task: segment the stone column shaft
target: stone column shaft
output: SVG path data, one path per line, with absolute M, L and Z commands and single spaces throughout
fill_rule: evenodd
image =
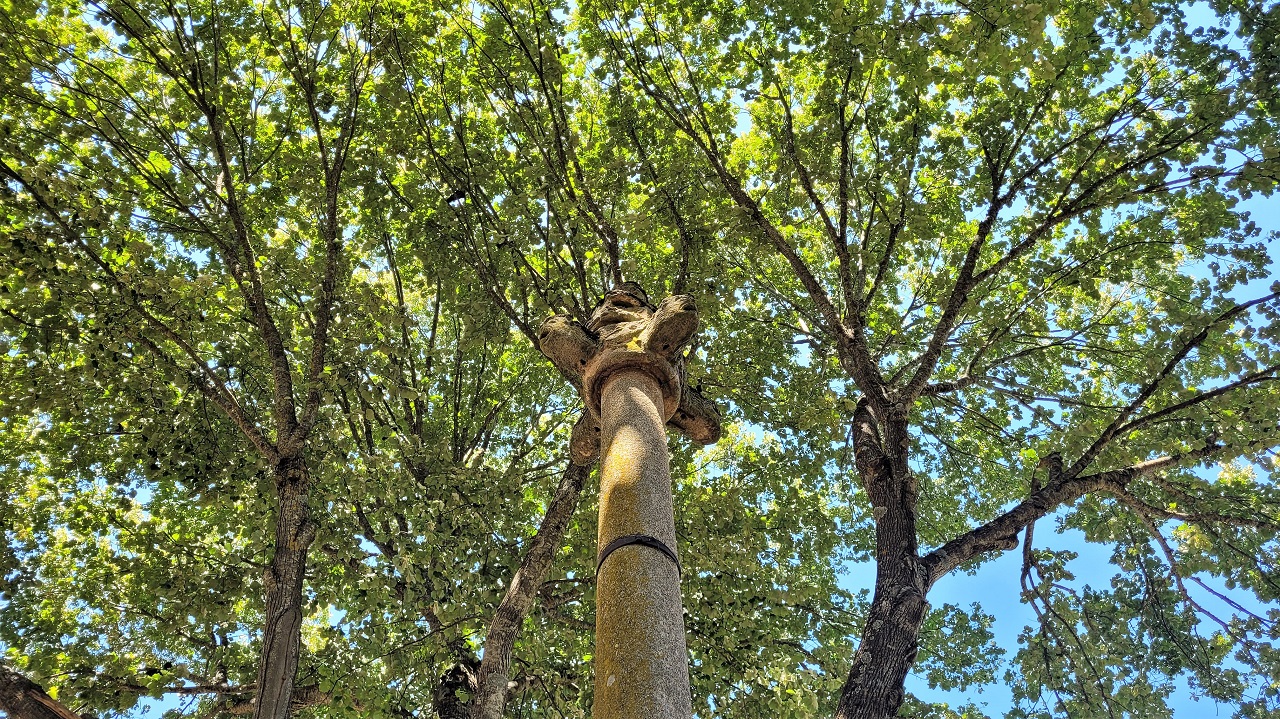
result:
M 677 564 L 657 549 L 632 543 L 614 550 L 601 565 L 597 583 L 594 719 L 689 719 L 692 714 L 686 643 Z M 616 538 L 637 533 L 655 537 L 676 552 L 674 517 L 663 397 L 658 382 L 644 371 L 623 370 L 606 379 L 601 392 L 601 478 L 598 540 L 601 550 Z
M 640 284 L 625 282 L 606 293 L 585 325 L 568 316 L 549 317 L 539 328 L 539 349 L 581 393 L 586 409 L 573 430 L 569 451 L 574 461 L 585 465 L 600 457 L 599 569 L 596 586 L 597 607 L 593 719 L 691 719 L 692 706 L 676 547 L 672 490 L 665 427 L 668 423 L 697 444 L 713 444 L 720 436 L 720 414 L 714 403 L 686 384 L 684 350 L 697 332 L 698 314 L 692 296 L 672 295 L 653 307 Z

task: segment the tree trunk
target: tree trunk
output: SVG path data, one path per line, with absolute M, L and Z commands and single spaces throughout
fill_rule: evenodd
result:
M 303 617 L 302 594 L 307 552 L 316 532 L 310 521 L 307 503 L 309 487 L 309 472 L 301 454 L 280 460 L 275 469 L 276 483 L 279 503 L 275 537 L 275 552 L 271 565 L 264 575 L 266 606 L 266 616 L 257 685 L 258 689 L 254 719 L 287 719 L 290 714 L 291 697 L 300 653 L 300 630 Z
M 918 554 L 916 519 L 917 487 L 907 464 L 907 451 L 910 445 L 905 416 L 891 416 L 881 423 L 863 402 L 855 412 L 855 458 L 860 478 L 872 503 L 876 527 L 877 580 L 873 601 L 850 674 L 842 690 L 836 713 L 837 719 L 886 719 L 895 716 L 904 699 L 904 680 L 917 655 L 919 632 L 927 611 L 927 571 Z
M 433 694 L 433 703 L 438 719 L 468 719 L 470 713 L 469 702 L 462 697 L 472 695 L 476 688 L 474 668 L 455 663 L 436 683 Z
M 920 630 L 928 606 L 923 595 L 903 572 L 896 567 L 886 571 L 878 571 L 876 590 L 859 647 L 854 656 L 854 665 L 842 690 L 836 713 L 837 719 L 886 719 L 895 716 L 904 698 L 904 685 L 907 674 L 916 658 Z
M 51 697 L 38 685 L 4 664 L 0 664 L 0 709 L 12 719 L 81 719 L 78 715 L 68 709 Z
M 678 565 L 657 548 L 631 543 L 609 554 L 598 570 L 593 719 L 689 719 L 692 710 Z M 674 553 L 676 546 L 672 493 L 663 412 L 663 397 L 657 381 L 644 372 L 622 371 L 605 380 L 601 395 L 601 480 L 598 543 L 602 549 L 615 539 L 629 535 L 646 535 L 661 541 Z
M 570 462 L 548 507 L 540 528 L 533 538 L 521 564 L 495 614 L 485 641 L 483 659 L 480 665 L 477 692 L 472 702 L 471 719 L 500 719 L 508 697 L 511 651 L 524 619 L 530 610 L 556 552 L 560 547 L 586 478 L 592 468 Z

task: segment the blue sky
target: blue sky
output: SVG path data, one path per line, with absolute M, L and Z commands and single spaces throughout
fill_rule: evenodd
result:
M 1035 624 L 1035 615 L 1031 608 L 1020 601 L 1021 555 L 1015 550 L 988 562 L 971 574 L 956 572 L 940 580 L 928 597 L 933 607 L 950 602 L 966 609 L 975 602 L 995 618 L 993 629 L 998 644 L 1006 650 L 1005 661 L 1010 660 L 1018 647 L 1017 637 L 1024 627 Z M 1110 562 L 1111 547 L 1085 541 L 1083 534 L 1075 530 L 1054 534 L 1055 521 L 1050 517 L 1037 523 L 1036 542 L 1037 547 L 1078 552 L 1079 557 L 1067 566 L 1077 576 L 1073 586 L 1108 587 L 1117 570 Z M 948 703 L 953 708 L 973 700 L 991 716 L 1000 716 L 1011 706 L 1012 698 L 1009 689 L 1001 684 L 983 687 L 980 692 L 946 692 L 929 689 L 923 677 L 913 674 L 908 681 L 908 689 L 925 700 Z M 1230 716 L 1232 708 L 1194 699 L 1183 680 L 1169 703 L 1176 717 Z M 1280 198 L 1255 196 L 1237 207 L 1248 212 L 1266 236 L 1280 232 Z M 1233 293 L 1239 301 L 1265 294 L 1269 283 L 1280 275 L 1280 242 L 1273 240 L 1268 244 L 1272 258 L 1271 277 L 1251 283 Z M 1190 589 L 1198 600 L 1225 618 L 1233 614 L 1231 610 L 1215 598 L 1192 585 Z M 850 567 L 847 588 L 856 589 L 870 586 L 874 578 L 863 576 L 869 571 L 866 566 Z M 1262 608 L 1247 592 L 1235 591 L 1230 596 L 1252 612 Z
M 966 608 L 977 601 L 985 612 L 995 617 L 994 629 L 997 641 L 1007 652 L 1006 661 L 1017 651 L 1017 635 L 1034 621 L 1034 613 L 1019 600 L 1021 559 L 1017 552 L 1008 552 L 971 573 L 957 572 L 944 578 L 935 586 L 929 598 L 934 607 L 950 602 Z M 1037 538 L 1041 546 L 1076 551 L 1080 556 L 1069 565 L 1076 576 L 1076 586 L 1107 586 L 1115 572 L 1109 561 L 1110 548 L 1088 543 L 1078 531 L 1052 534 L 1053 520 L 1045 519 L 1038 526 Z M 984 706 L 988 715 L 999 716 L 1011 706 L 1011 695 L 1008 688 L 1000 684 L 985 687 L 979 692 L 942 692 L 929 689 L 921 675 L 911 675 L 907 687 L 922 698 L 949 703 L 954 706 L 973 701 Z M 1280 231 L 1280 209 L 1276 200 L 1256 197 L 1242 205 L 1265 232 Z M 1229 708 L 1196 701 L 1185 688 L 1175 694 L 1173 704 L 1176 716 L 1194 717 L 1230 714 Z M 869 563 L 851 566 L 845 577 L 845 587 L 854 590 L 870 586 L 874 569 Z M 180 707 L 182 703 L 175 697 L 158 702 L 147 702 L 132 714 L 136 716 L 156 716 L 164 709 Z M 1272 246 L 1273 255 L 1280 248 Z M 1198 12 L 1192 11 L 1193 21 Z M 1251 610 L 1257 606 L 1246 604 Z

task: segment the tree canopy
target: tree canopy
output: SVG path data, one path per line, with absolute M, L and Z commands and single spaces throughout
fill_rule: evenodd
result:
M 1239 203 L 1275 192 L 1280 172 L 1280 4 L 1256 0 L 843 3 L 508 1 L 5 0 L 0 6 L 0 582 L 0 711 L 125 716 L 147 697 L 170 697 L 182 716 L 497 716 L 584 717 L 590 709 L 596 496 L 591 470 L 568 460 L 578 394 L 537 351 L 537 326 L 554 313 L 584 322 L 603 293 L 623 280 L 696 299 L 703 327 L 687 358 L 688 380 L 723 409 L 726 435 L 712 448 L 670 443 L 695 713 L 699 717 L 982 717 L 982 708 L 935 705 L 905 690 L 908 670 L 948 690 L 1009 682 L 1013 717 L 1168 717 L 1173 687 L 1229 705 L 1235 717 L 1280 716 L 1279 492 L 1274 451 L 1280 444 L 1280 287 L 1269 276 L 1275 245 Z M 933 583 L 1007 552 L 1021 553 L 1022 585 L 989 587 L 1030 604 L 1037 618 L 1015 646 L 997 647 L 982 605 L 929 604 Z M 1071 581 L 1066 530 L 1110 548 L 1106 586 Z M 477 682 L 481 674 L 503 677 L 496 698 Z M 853 592 L 849 575 L 875 578 L 873 591 Z

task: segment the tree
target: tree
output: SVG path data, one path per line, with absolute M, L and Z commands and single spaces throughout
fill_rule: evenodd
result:
M 17 5 L 6 18 L 7 123 L 25 123 L 33 132 L 10 132 L 1 171 L 15 200 L 12 239 L 14 276 L 26 277 L 28 290 L 7 310 L 16 321 L 44 331 L 41 360 L 65 371 L 87 360 L 92 371 L 81 378 L 115 395 L 142 390 L 143 421 L 116 420 L 114 434 L 136 433 L 167 420 L 177 397 L 191 390 L 220 411 L 240 437 L 226 439 L 257 456 L 273 480 L 276 502 L 271 557 L 261 577 L 265 599 L 254 716 L 287 717 L 299 655 L 304 567 L 316 530 L 309 508 L 312 472 L 306 446 L 320 414 L 332 325 L 349 264 L 343 235 L 351 188 L 346 176 L 348 154 L 362 128 L 361 108 L 371 69 L 367 13 L 345 17 L 329 12 L 261 18 L 248 6 L 196 20 L 160 6 L 89 7 Z M 219 327 L 248 317 L 255 332 L 226 336 Z M 109 365 L 136 367 L 104 382 L 101 355 L 110 354 Z M 275 287 L 282 265 L 292 265 L 300 284 Z M 278 172 L 284 158 L 307 164 L 308 172 Z M 76 321 L 56 338 L 48 333 L 69 313 Z M 245 50 L 265 43 L 278 48 L 270 58 Z M 245 382 L 260 382 L 266 394 L 251 398 Z M 282 314 L 295 314 L 304 326 L 285 326 Z M 32 385 L 32 403 L 40 408 L 42 386 Z M 297 298 L 287 310 L 275 304 L 281 296 Z M 44 272 L 68 281 L 40 284 Z M 65 418 L 40 412 L 42 422 Z M 22 26 L 23 15 L 44 20 Z M 295 184 L 292 196 L 275 188 Z M 23 305 L 43 301 L 34 314 Z
M 997 666 L 980 607 L 929 606 L 929 590 L 941 576 L 1020 549 L 1024 598 L 1039 616 L 1012 660 L 1017 716 L 1164 716 L 1175 679 L 1251 718 L 1277 712 L 1275 599 L 1278 298 L 1263 232 L 1238 205 L 1277 186 L 1280 9 L 1273 3 L 1080 2 L 846 5 L 393 3 L 48 4 L 16 1 L 0 17 L 0 269 L 0 475 L 6 543 L 0 633 L 12 670 L 76 712 L 128 711 L 144 695 L 194 696 L 202 712 L 467 715 L 484 674 L 513 713 L 580 716 L 590 704 L 594 483 L 566 458 L 575 392 L 536 354 L 536 326 L 555 312 L 584 322 L 604 290 L 625 279 L 696 298 L 704 329 L 687 359 L 689 380 L 726 408 L 727 437 L 703 453 L 672 445 L 695 712 L 725 717 L 955 715 L 905 692 L 913 663 L 950 687 L 992 682 Z M 1111 588 L 1078 587 L 1065 579 L 1068 556 L 1043 519 L 1114 547 Z M 851 563 L 877 577 L 870 597 L 842 590 L 838 572 Z M 1213 593 L 1235 603 L 1229 615 L 1202 601 Z

